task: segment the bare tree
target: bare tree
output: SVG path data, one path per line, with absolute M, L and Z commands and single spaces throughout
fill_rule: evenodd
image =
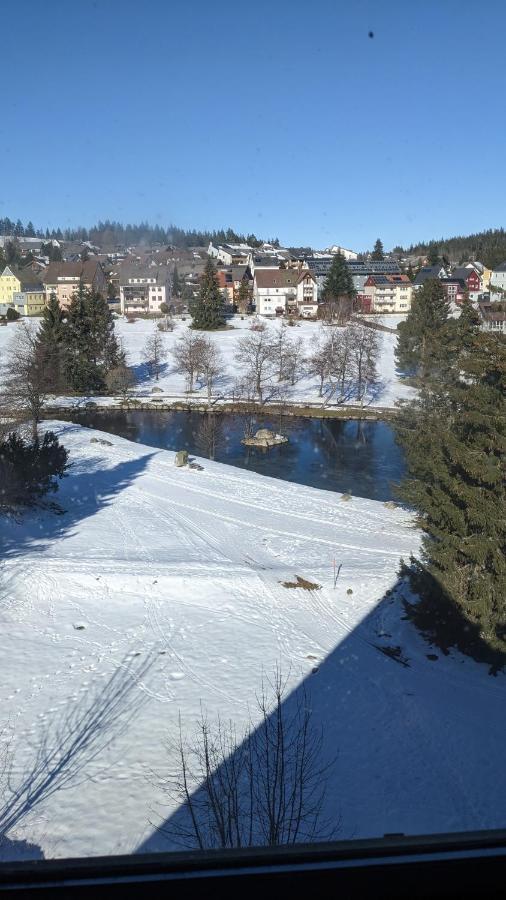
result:
M 42 419 L 42 412 L 50 388 L 44 353 L 37 340 L 37 329 L 35 325 L 24 320 L 17 325 L 15 337 L 8 350 L 7 363 L 4 369 L 4 384 L 0 398 L 0 416 L 16 424 L 29 421 L 31 427 L 33 440 L 38 441 L 38 425 Z
M 106 376 L 106 384 L 109 391 L 114 394 L 118 394 L 123 400 L 127 400 L 135 383 L 135 379 L 131 368 L 125 364 L 121 364 L 109 371 Z
M 293 387 L 301 374 L 303 367 L 305 358 L 304 347 L 304 341 L 301 337 L 290 340 L 286 349 L 284 357 L 284 363 L 283 376 Z
M 289 341 L 286 326 L 281 324 L 274 333 L 271 338 L 272 356 L 277 369 L 277 380 L 280 382 L 285 379 L 285 370 L 286 358 L 288 350 Z
M 339 401 L 343 402 L 351 396 L 353 373 L 353 342 L 351 332 L 349 328 L 332 329 L 330 355 L 331 353 L 331 378 L 334 393 L 339 392 Z
M 208 403 L 211 404 L 212 391 L 215 381 L 224 371 L 224 364 L 222 356 L 218 348 L 214 342 L 210 337 L 205 336 L 201 338 L 201 350 L 200 371 L 205 380 L 207 387 Z
M 359 324 L 351 326 L 348 330 L 356 385 L 356 397 L 362 404 L 369 385 L 377 379 L 377 364 L 380 348 L 380 334 L 374 329 Z
M 249 723 L 247 733 L 239 735 L 233 722 L 224 723 L 221 719 L 211 725 L 202 709 L 194 734 L 188 739 L 183 734 L 181 716 L 179 723 L 179 739 L 175 747 L 178 759 L 177 771 L 165 780 L 164 789 L 180 807 L 171 820 L 158 828 L 162 833 L 185 846 L 203 849 L 288 845 L 306 841 L 330 839 L 336 832 L 324 818 L 323 810 L 329 770 L 332 764 L 323 760 L 323 730 L 313 727 L 309 698 L 303 686 L 289 699 L 286 695 L 286 682 L 278 669 L 272 681 L 264 682 L 257 698 L 258 724 Z
M 210 459 L 214 460 L 218 449 L 223 445 L 224 437 L 224 430 L 222 416 L 216 414 L 210 411 L 210 410 L 202 415 L 195 437 L 197 450 Z
M 188 329 L 179 339 L 174 345 L 172 351 L 176 365 L 176 371 L 184 375 L 186 379 L 188 393 L 192 393 L 194 389 L 194 382 L 202 372 L 203 343 L 204 337 L 201 335 Z
M 158 382 L 162 364 L 167 359 L 167 350 L 160 334 L 156 332 L 148 337 L 145 344 L 142 352 L 142 356 L 148 368 L 150 377 L 154 377 Z
M 328 346 L 327 337 L 320 331 L 319 335 L 315 339 L 312 346 L 311 352 L 308 359 L 308 373 L 313 376 L 319 378 L 319 396 L 322 397 L 324 384 L 330 373 L 330 360 L 328 352 Z
M 272 341 L 267 331 L 253 331 L 241 338 L 235 358 L 243 367 L 243 376 L 244 382 L 249 382 L 253 387 L 254 394 L 261 404 L 267 399 L 266 393 L 270 388 L 270 395 L 275 396 L 272 383 L 275 376 L 275 370 L 276 364 Z

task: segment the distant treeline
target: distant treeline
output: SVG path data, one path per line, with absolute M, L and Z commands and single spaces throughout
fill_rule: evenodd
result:
M 500 229 L 491 229 L 466 236 L 458 236 L 447 239 L 436 240 L 412 245 L 408 248 L 396 247 L 393 252 L 418 256 L 432 256 L 436 250 L 440 258 L 446 257 L 451 262 L 461 263 L 471 260 L 479 261 L 489 268 L 494 268 L 506 260 L 506 231 L 501 227 Z
M 188 248 L 207 245 L 211 241 L 215 243 L 234 243 L 245 242 L 254 247 L 260 246 L 263 241 L 254 234 L 242 235 L 230 228 L 210 231 L 186 230 L 173 225 L 164 228 L 158 225 L 153 226 L 146 222 L 124 225 L 118 222 L 108 220 L 100 221 L 94 226 L 90 228 L 79 227 L 74 229 L 54 229 L 36 230 L 31 221 L 24 225 L 20 220 L 14 221 L 7 217 L 0 219 L 0 235 L 12 235 L 16 237 L 39 237 L 47 239 L 53 238 L 70 241 L 88 241 L 102 248 L 111 249 L 117 246 L 126 246 L 144 244 L 151 246 L 155 244 L 170 245 L 180 248 Z M 269 241 L 279 246 L 279 239 L 275 238 Z

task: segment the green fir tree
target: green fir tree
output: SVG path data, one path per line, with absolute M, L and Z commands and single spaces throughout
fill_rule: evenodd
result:
M 343 297 L 352 298 L 355 294 L 352 277 L 343 254 L 339 252 L 334 255 L 332 263 L 323 287 L 323 297 L 325 301 L 333 300 L 335 301 Z
M 506 423 L 504 400 L 506 389 L 506 344 L 500 337 L 475 331 L 464 349 L 453 360 L 451 376 L 441 380 L 429 380 L 422 388 L 418 399 L 402 410 L 396 425 L 400 442 L 405 449 L 409 474 L 401 485 L 400 496 L 417 510 L 424 536 L 421 556 L 414 564 L 415 586 L 419 589 L 429 586 L 426 601 L 431 603 L 434 622 L 438 619 L 438 605 L 445 598 L 446 607 L 459 613 L 464 623 L 462 634 L 470 636 L 472 629 L 492 649 L 506 652 L 506 481 L 505 477 Z
M 44 361 L 48 384 L 55 393 L 63 387 L 63 347 L 65 327 L 63 313 L 55 294 L 51 293 L 49 301 L 43 312 L 42 321 L 37 337 L 38 345 Z
M 375 243 L 373 251 L 370 258 L 374 261 L 383 261 L 385 258 L 384 250 L 382 242 L 379 237 Z
M 81 285 L 73 298 L 69 307 L 64 335 L 65 355 L 65 372 L 71 386 L 75 391 L 83 393 L 105 390 L 107 372 L 125 362 L 114 333 L 114 323 L 106 300 L 98 293 L 87 290 Z
M 176 266 L 174 266 L 172 277 L 172 294 L 175 299 L 179 298 L 181 293 L 181 283 L 178 271 Z
M 423 379 L 428 377 L 444 364 L 444 349 L 448 336 L 448 321 L 450 306 L 443 285 L 437 279 L 428 279 L 422 287 L 414 291 L 411 308 L 406 319 L 399 324 L 397 346 L 395 352 L 398 365 L 404 372 L 415 375 Z
M 190 306 L 190 311 L 192 318 L 192 327 L 201 330 L 215 330 L 223 327 L 225 323 L 223 310 L 224 304 L 223 297 L 216 278 L 216 267 L 210 258 L 206 263 L 204 271 L 200 281 L 199 293 Z

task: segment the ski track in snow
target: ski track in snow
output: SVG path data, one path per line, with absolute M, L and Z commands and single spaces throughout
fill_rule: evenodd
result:
M 420 536 L 406 511 L 356 497 L 343 504 L 339 495 L 282 482 L 203 460 L 204 472 L 175 468 L 173 452 L 155 450 L 107 435 L 113 446 L 90 445 L 90 438 L 102 434 L 73 425 L 53 423 L 70 450 L 73 466 L 57 497 L 67 513 L 29 512 L 16 523 L 0 519 L 0 539 L 8 547 L 0 566 L 0 638 L 5 659 L 0 697 L 3 719 L 14 731 L 14 774 L 19 774 L 55 717 L 87 699 L 119 665 L 129 672 L 135 655 L 152 660 L 151 670 L 136 681 L 144 705 L 101 756 L 87 763 L 79 783 L 53 795 L 19 825 L 14 836 L 40 844 L 48 857 L 134 851 L 150 835 L 161 797 L 156 773 L 172 771 L 175 763 L 165 746 L 176 733 L 178 713 L 190 731 L 203 705 L 211 719 L 218 715 L 233 719 L 241 733 L 262 680 L 279 662 L 293 689 L 307 676 L 314 714 L 321 717 L 326 743 L 339 751 L 332 797 L 343 822 L 342 837 L 376 835 L 391 831 L 421 832 L 499 826 L 506 799 L 502 776 L 504 678 L 491 679 L 484 668 L 455 654 L 434 663 L 425 658 L 429 648 L 404 618 L 399 600 L 384 595 L 396 582 L 399 559 L 417 551 Z M 289 590 L 280 583 L 300 575 L 321 585 L 317 591 Z M 401 646 L 408 668 L 384 656 L 376 646 Z M 93 466 L 110 477 L 110 490 L 93 491 Z M 134 474 L 116 491 L 114 470 L 120 465 Z M 333 590 L 332 558 L 343 567 Z M 75 495 L 75 478 L 84 479 Z M 479 749 L 470 745 L 480 735 Z

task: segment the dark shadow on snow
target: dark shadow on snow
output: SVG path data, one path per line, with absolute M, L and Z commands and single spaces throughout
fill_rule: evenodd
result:
M 74 461 L 71 454 L 69 460 L 72 467 L 69 473 L 70 477 L 60 480 L 58 493 L 48 495 L 48 503 L 54 501 L 60 508 L 61 512 L 40 508 L 21 510 L 13 514 L 0 514 L 0 560 L 28 552 L 42 552 L 56 540 L 70 536 L 78 523 L 95 514 L 110 503 L 116 495 L 129 486 L 145 469 L 153 453 L 148 453 L 141 457 L 119 463 L 111 468 L 103 468 L 104 460 L 109 461 L 110 453 L 114 448 L 102 448 L 97 445 L 101 455 L 96 460 Z M 79 426 L 69 425 L 58 431 L 62 444 L 65 445 L 65 434 L 70 431 L 79 430 Z
M 15 754 L 8 745 L 0 774 L 0 859 L 26 858 L 41 858 L 40 848 L 12 838 L 9 833 L 18 827 L 57 791 L 78 787 L 87 778 L 86 767 L 100 756 L 116 737 L 126 729 L 134 716 L 138 714 L 148 695 L 140 688 L 148 674 L 154 660 L 148 656 L 140 659 L 125 657 L 105 683 L 101 682 L 90 689 L 77 704 L 69 700 L 65 708 L 45 722 L 32 757 L 20 773 L 13 764 Z M 48 840 L 52 838 L 48 821 Z
M 506 742 L 506 720 L 502 712 L 506 695 L 506 680 L 489 678 L 486 668 L 457 654 L 446 657 L 435 651 L 417 632 L 405 612 L 403 601 L 411 596 L 405 579 L 399 579 L 392 591 L 387 591 L 366 617 L 323 660 L 318 658 L 318 650 L 308 645 L 307 674 L 302 684 L 286 697 L 283 706 L 288 717 L 293 713 L 304 688 L 309 696 L 314 724 L 324 730 L 324 763 L 338 756 L 330 772 L 323 815 L 328 822 L 339 824 L 335 838 L 341 840 L 363 837 L 376 837 L 393 832 L 417 834 L 451 830 L 447 824 L 453 821 L 455 830 L 503 827 L 506 804 L 506 781 L 503 777 L 501 755 L 496 749 Z M 163 796 L 151 819 L 154 829 L 138 848 L 139 853 L 197 848 L 180 836 L 189 826 L 189 809 L 186 803 L 164 819 Z M 336 602 L 345 603 L 347 596 L 341 584 L 336 593 Z M 469 716 L 462 716 L 463 694 L 469 705 Z M 192 796 L 203 797 L 202 789 L 197 788 Z M 472 783 L 479 772 L 479 790 Z M 177 741 L 177 735 L 169 734 L 168 742 Z M 225 722 L 228 714 L 226 707 L 221 711 Z M 182 722 L 185 729 L 185 710 L 181 709 Z M 160 777 L 169 776 L 168 768 Z

